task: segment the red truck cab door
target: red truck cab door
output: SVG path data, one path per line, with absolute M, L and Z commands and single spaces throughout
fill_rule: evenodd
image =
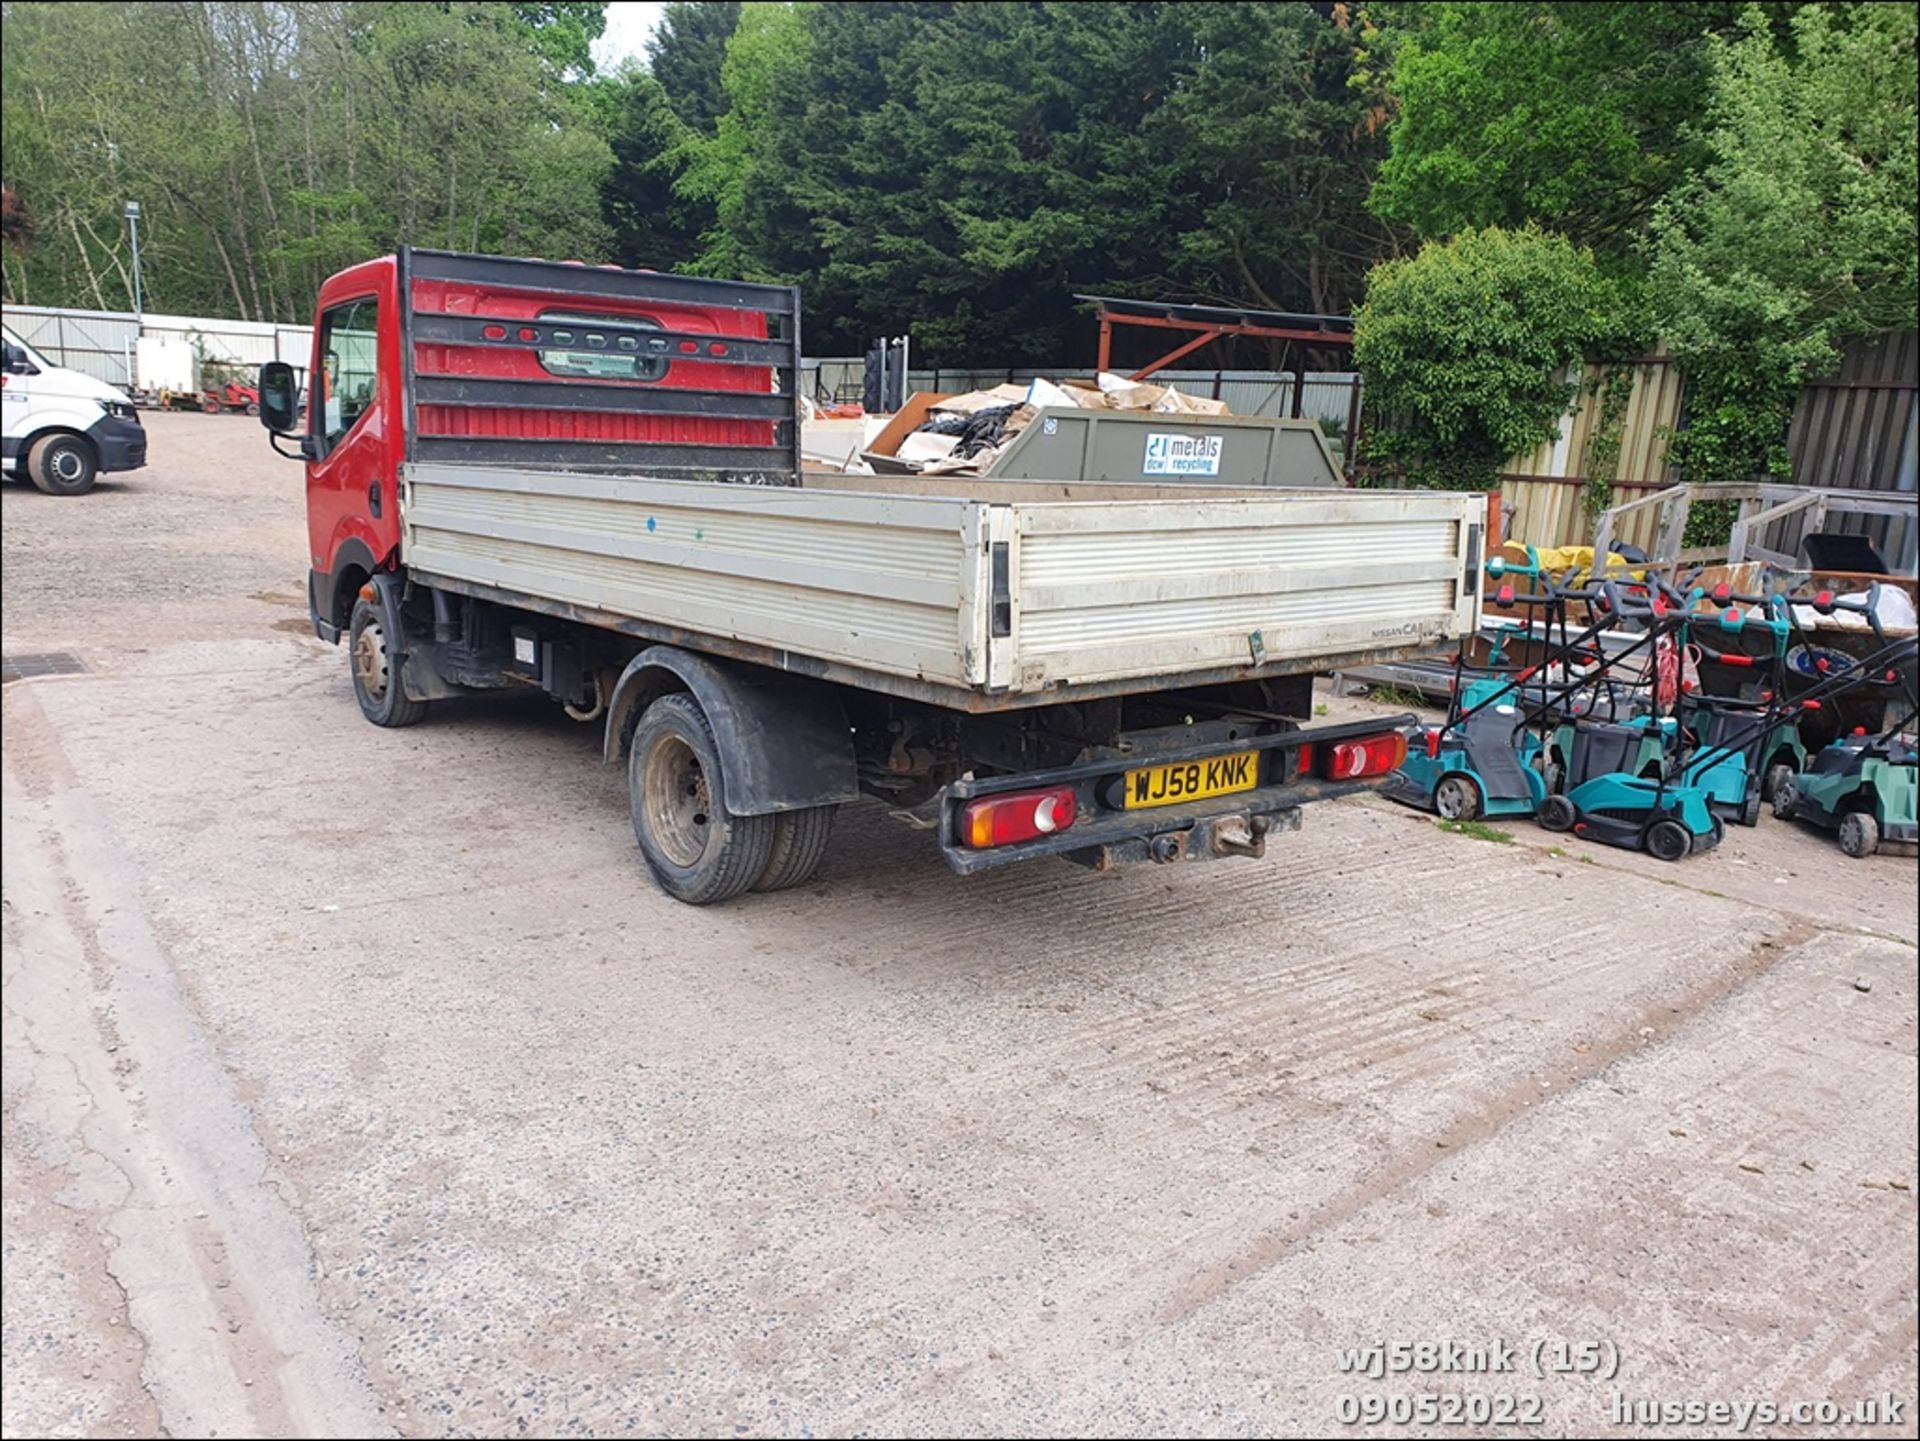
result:
M 400 534 L 398 470 L 406 449 L 397 264 L 391 255 L 346 270 L 329 279 L 320 292 L 308 384 L 308 437 L 313 457 L 306 462 L 306 491 L 310 553 L 310 598 L 316 627 L 325 639 L 336 639 L 347 623 L 355 596 L 368 576 L 397 566 Z

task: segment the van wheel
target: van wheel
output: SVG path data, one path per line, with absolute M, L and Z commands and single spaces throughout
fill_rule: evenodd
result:
M 758 892 L 780 891 L 802 884 L 813 876 L 825 851 L 831 832 L 835 806 L 819 806 L 775 814 L 772 852 L 765 869 L 751 887 Z
M 98 472 L 97 461 L 91 445 L 83 438 L 76 435 L 61 433 L 41 437 L 32 444 L 26 459 L 26 471 L 35 486 L 48 495 L 73 496 L 86 493 L 94 487 Z
M 657 880 L 670 896 L 689 904 L 704 905 L 731 899 L 746 891 L 769 870 L 777 829 L 774 815 L 736 816 L 724 809 L 723 762 L 706 716 L 690 695 L 673 693 L 653 701 L 635 728 L 629 760 L 630 807 L 637 842 Z
M 382 608 L 362 597 L 356 600 L 350 619 L 348 654 L 356 698 L 365 717 L 376 726 L 396 728 L 418 723 L 426 714 L 426 703 L 406 697 L 384 627 Z

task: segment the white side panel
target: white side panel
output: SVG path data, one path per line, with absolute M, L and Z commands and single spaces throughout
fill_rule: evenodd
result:
M 1018 691 L 1217 668 L 1432 644 L 1468 632 L 1477 623 L 1478 587 L 1466 584 L 1468 531 L 1485 514 L 1482 497 L 1456 494 L 1302 492 L 1283 497 L 1085 505 L 1057 504 L 1014 505 L 1015 621 L 1013 637 L 994 641 L 993 671 Z M 1011 665 L 1003 668 L 1002 646 L 1013 651 Z
M 984 623 L 979 620 L 981 507 L 964 500 L 829 492 L 437 465 L 411 465 L 405 471 L 403 559 L 413 569 L 872 670 L 961 686 L 985 679 Z

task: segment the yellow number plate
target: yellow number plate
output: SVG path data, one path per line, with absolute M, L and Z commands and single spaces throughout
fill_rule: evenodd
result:
M 1125 778 L 1124 806 L 1129 809 L 1155 807 L 1254 789 L 1258 783 L 1258 752 L 1249 752 L 1194 761 L 1129 770 Z

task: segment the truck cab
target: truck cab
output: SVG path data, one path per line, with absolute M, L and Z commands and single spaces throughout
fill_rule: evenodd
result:
M 27 479 L 47 495 L 77 496 L 93 489 L 99 474 L 137 469 L 146 464 L 147 436 L 129 397 L 115 387 L 77 371 L 53 365 L 6 327 L 4 331 L 4 373 L 0 375 L 0 404 L 4 411 L 4 472 L 8 479 Z

